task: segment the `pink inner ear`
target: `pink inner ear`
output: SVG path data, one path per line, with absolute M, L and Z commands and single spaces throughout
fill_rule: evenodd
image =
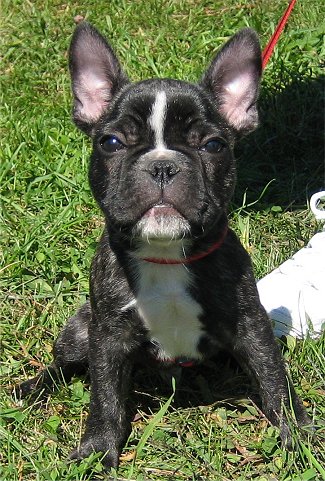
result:
M 95 72 L 89 70 L 82 73 L 76 84 L 76 95 L 79 101 L 78 115 L 87 121 L 95 121 L 99 119 L 106 107 L 110 97 L 109 93 L 110 91 L 110 86 L 108 81 L 102 77 L 97 76 Z
M 247 120 L 247 111 L 251 105 L 252 97 L 251 93 L 253 88 L 252 76 L 247 71 L 239 74 L 224 85 L 222 92 L 222 104 L 220 108 L 221 111 L 231 125 L 232 124 L 237 130 L 246 125 Z

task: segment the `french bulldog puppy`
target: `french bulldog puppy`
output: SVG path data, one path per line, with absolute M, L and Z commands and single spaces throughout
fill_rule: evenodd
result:
M 236 172 L 233 150 L 235 141 L 242 135 L 255 129 L 258 123 L 257 99 L 261 74 L 261 51 L 256 33 L 247 27 L 234 35 L 219 52 L 197 84 L 168 79 L 154 79 L 130 83 L 111 47 L 95 28 L 87 23 L 80 23 L 73 36 L 70 51 L 70 67 L 74 100 L 73 117 L 77 126 L 92 138 L 93 144 L 89 173 L 90 185 L 105 218 L 105 228 L 92 264 L 90 280 L 90 300 L 68 321 L 55 344 L 53 364 L 35 378 L 19 385 L 22 396 L 51 385 L 63 376 L 66 380 L 89 369 L 91 384 L 90 411 L 85 432 L 80 445 L 72 454 L 72 458 L 84 458 L 94 451 L 104 452 L 105 467 L 116 467 L 130 428 L 125 406 L 132 386 L 132 370 L 139 359 L 155 358 L 158 364 L 186 366 L 212 357 L 221 349 L 229 352 L 258 384 L 264 412 L 268 419 L 280 428 L 283 441 L 290 444 L 290 432 L 287 412 L 293 408 L 298 425 L 308 424 L 310 420 L 289 379 L 267 315 L 260 302 L 249 256 L 227 223 L 227 209 L 235 187 Z

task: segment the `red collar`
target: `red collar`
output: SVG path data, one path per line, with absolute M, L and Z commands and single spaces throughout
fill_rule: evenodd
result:
M 185 257 L 182 259 L 172 259 L 158 258 L 150 257 L 142 258 L 144 261 L 157 264 L 170 265 L 175 265 L 188 264 L 196 261 L 202 259 L 221 247 L 224 242 L 228 232 L 228 225 L 226 225 L 222 232 L 220 237 L 218 241 L 213 244 L 205 251 L 194 255 L 189 257 Z

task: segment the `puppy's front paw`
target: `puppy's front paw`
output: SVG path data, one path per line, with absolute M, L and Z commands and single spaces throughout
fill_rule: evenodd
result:
M 291 450 L 294 448 L 294 444 L 295 434 L 299 436 L 310 435 L 314 434 L 314 427 L 311 419 L 303 407 L 300 411 L 296 412 L 294 418 L 293 416 L 285 417 L 280 424 L 280 435 L 283 445 L 286 449 Z
M 303 406 L 302 402 L 299 402 L 299 406 L 295 406 L 295 416 L 297 424 L 300 428 L 306 428 L 312 430 L 313 430 L 313 422 L 312 420 Z
M 118 450 L 107 441 L 100 436 L 90 437 L 82 440 L 80 446 L 73 451 L 70 455 L 70 459 L 80 461 L 95 452 L 99 452 L 103 453 L 103 457 L 101 461 L 105 468 L 117 467 L 119 463 L 119 454 Z

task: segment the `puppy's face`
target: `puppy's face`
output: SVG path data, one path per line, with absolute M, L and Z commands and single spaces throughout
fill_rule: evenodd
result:
M 157 79 L 134 83 L 129 83 L 110 47 L 99 33 L 87 24 L 83 24 L 76 29 L 70 52 L 70 63 L 75 101 L 74 116 L 76 123 L 93 138 L 93 151 L 90 172 L 91 185 L 95 196 L 106 217 L 110 229 L 130 239 L 137 239 L 166 241 L 204 236 L 217 224 L 221 215 L 226 211 L 235 184 L 235 171 L 232 151 L 236 135 L 253 129 L 257 123 L 256 101 L 261 67 L 261 57 L 256 35 L 249 29 L 244 30 L 231 39 L 213 61 L 199 85 L 173 80 Z
M 217 112 L 211 100 L 200 87 L 176 81 L 161 81 L 153 80 L 127 86 L 114 101 L 109 112 L 96 127 L 94 139 L 93 165 L 100 174 L 92 179 L 93 189 L 109 221 L 125 231 L 129 229 L 133 236 L 168 239 L 200 234 L 219 218 L 232 193 L 234 178 L 233 160 L 231 150 L 233 143 L 233 133 Z

